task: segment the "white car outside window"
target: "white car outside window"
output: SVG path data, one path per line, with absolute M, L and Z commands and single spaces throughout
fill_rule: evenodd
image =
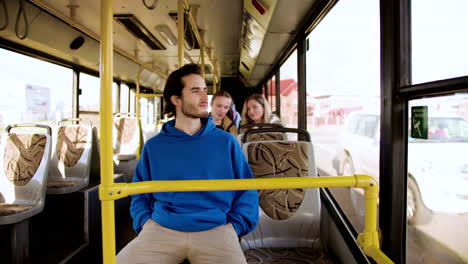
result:
M 428 139 L 416 139 L 409 137 L 408 142 L 408 220 L 410 224 L 423 223 L 430 221 L 430 211 L 452 213 L 459 213 L 468 212 L 468 158 L 468 122 L 461 117 L 453 114 L 431 114 L 429 118 L 428 131 Z M 370 175 L 379 180 L 380 115 L 369 112 L 357 111 L 350 114 L 345 121 L 344 131 L 341 136 L 341 144 L 346 154 L 341 163 L 340 170 L 340 175 L 351 175 L 357 173 Z

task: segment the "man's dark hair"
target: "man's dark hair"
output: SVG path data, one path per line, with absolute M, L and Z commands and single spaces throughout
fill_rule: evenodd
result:
M 171 101 L 171 97 L 175 95 L 176 96 L 182 96 L 182 91 L 185 85 L 182 80 L 182 78 L 188 75 L 193 74 L 201 75 L 201 69 L 199 65 L 191 63 L 193 64 L 187 64 L 171 73 L 168 78 L 165 85 L 163 95 L 165 103 L 164 112 L 169 117 L 176 117 L 176 110 L 175 106 Z

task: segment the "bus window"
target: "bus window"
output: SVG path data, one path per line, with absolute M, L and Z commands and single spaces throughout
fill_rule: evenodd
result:
M 136 88 L 130 88 L 129 91 L 130 100 L 129 101 L 129 113 L 136 113 L 136 105 L 135 107 L 136 99 Z
M 275 84 L 276 76 L 274 76 L 267 82 L 268 92 L 268 100 L 271 106 L 271 110 L 273 114 L 274 113 L 278 116 L 276 105 L 276 88 Z
M 96 77 L 84 73 L 80 73 L 80 86 L 81 92 L 79 100 L 79 114 L 80 118 L 91 121 L 91 122 L 97 129 L 99 137 L 100 120 L 99 116 L 100 90 L 100 78 Z
M 447 263 L 448 259 L 439 259 L 443 255 L 454 261 L 448 263 L 465 263 L 468 259 L 468 246 L 464 242 L 468 233 L 466 229 L 468 225 L 468 162 L 466 158 L 468 154 L 468 94 L 460 94 L 450 96 L 411 100 L 409 106 L 428 106 L 428 125 L 429 139 L 408 139 L 408 176 L 407 180 L 408 218 L 409 225 L 407 230 L 408 252 L 422 239 L 435 241 L 444 247 L 435 247 L 425 251 L 424 258 L 432 259 Z M 414 255 L 408 254 L 407 263 L 423 262 L 422 254 Z
M 468 20 L 465 15 L 468 13 L 468 1 L 446 0 L 442 6 L 438 0 L 414 0 L 411 1 L 412 49 L 412 79 L 413 83 L 419 83 L 468 75 L 468 35 L 463 33 L 468 27 Z M 434 11 L 442 15 L 438 20 L 433 17 Z
M 113 113 L 116 113 L 117 111 L 117 92 L 119 88 L 118 84 L 114 82 L 113 81 L 112 88 L 112 97 Z
M 72 111 L 72 86 L 73 72 L 71 69 L 6 50 L 0 48 L 0 96 L 3 100 L 0 101 L 0 128 L 2 132 L 8 124 L 17 123 L 41 123 L 53 126 L 62 119 L 71 117 Z
M 121 84 L 121 88 L 120 107 L 120 112 L 123 113 L 128 113 L 129 111 L 129 88 L 127 84 L 123 83 Z
M 295 50 L 280 68 L 280 100 L 281 118 L 282 122 L 285 127 L 298 128 L 298 96 L 297 73 L 297 50 Z
M 307 40 L 309 48 L 306 53 L 306 75 L 307 127 L 314 142 L 317 159 L 317 166 L 319 174 L 333 176 L 360 173 L 369 175 L 379 179 L 379 138 L 380 88 L 380 33 L 379 2 L 370 0 L 360 0 L 356 1 L 339 1 L 324 19 L 309 35 Z M 336 188 L 330 190 L 348 218 L 358 232 L 362 231 L 363 223 L 364 206 L 362 193 L 352 188 Z M 282 70 L 280 73 L 282 80 L 284 75 Z

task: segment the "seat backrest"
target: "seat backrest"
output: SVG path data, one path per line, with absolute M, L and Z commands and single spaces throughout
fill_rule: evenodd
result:
M 91 122 L 87 120 L 77 119 L 67 119 L 59 122 L 55 135 L 55 145 L 51 159 L 50 169 L 47 186 L 47 193 L 58 194 L 69 193 L 80 189 L 88 185 L 89 181 L 93 139 Z
M 314 247 L 319 242 L 320 222 L 320 201 L 318 189 L 279 189 L 275 190 L 259 190 L 260 216 L 258 227 L 252 232 L 242 238 L 241 243 L 243 250 L 258 248 L 291 247 Z M 313 177 L 317 176 L 315 164 L 313 146 L 310 142 L 300 141 L 275 140 L 269 141 L 248 142 L 243 145 L 243 149 L 255 178 Z
M 51 129 L 49 126 L 32 124 L 15 124 L 7 127 L 2 139 L 0 158 L 0 196 L 2 197 L 0 201 L 0 224 L 8 224 L 18 222 L 42 211 L 45 201 L 45 195 L 47 178 L 49 170 L 49 165 L 51 149 Z
M 114 155 L 119 159 L 127 160 L 128 159 L 135 159 L 138 150 L 139 138 L 140 134 L 138 130 L 138 121 L 135 114 L 118 114 L 114 117 L 113 136 Z
M 282 133 L 265 133 L 252 135 L 246 139 L 249 141 L 246 141 L 245 134 L 245 132 L 255 129 L 272 128 L 282 128 L 284 127 L 280 124 L 260 123 L 258 124 L 248 124 L 240 126 L 238 130 L 238 134 L 237 139 L 239 143 L 241 145 L 246 142 L 256 141 L 273 140 L 282 140 L 286 139 L 285 135 Z
M 253 134 L 248 136 L 244 135 L 243 143 L 258 141 L 262 141 L 281 140 L 286 140 L 287 138 L 285 134 L 286 133 L 275 132 L 271 132 L 273 133 L 261 133 Z

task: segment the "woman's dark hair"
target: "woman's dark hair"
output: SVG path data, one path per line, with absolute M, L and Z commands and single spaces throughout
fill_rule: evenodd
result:
M 201 69 L 199 65 L 191 63 L 193 64 L 187 64 L 171 73 L 168 78 L 165 85 L 163 95 L 165 103 L 164 112 L 169 117 L 176 117 L 176 110 L 175 106 L 171 101 L 171 97 L 175 95 L 176 96 L 182 96 L 182 91 L 185 85 L 182 80 L 182 78 L 188 75 L 192 74 L 201 75 Z

